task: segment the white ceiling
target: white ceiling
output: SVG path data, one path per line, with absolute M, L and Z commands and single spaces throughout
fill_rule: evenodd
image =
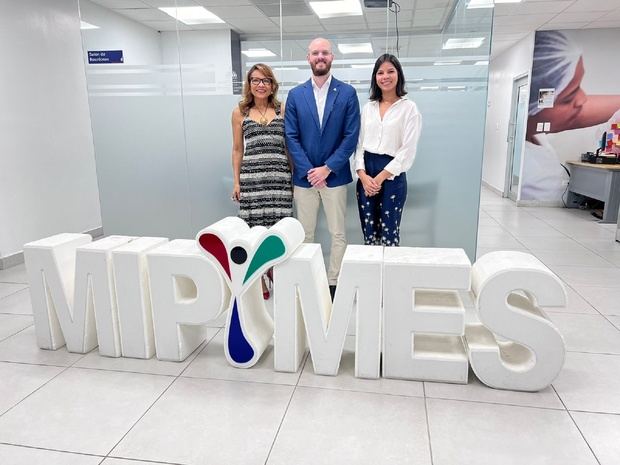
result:
M 157 30 L 162 31 L 231 28 L 239 33 L 244 40 L 261 41 L 279 38 L 280 32 L 279 14 L 280 8 L 279 0 L 91 0 L 96 3 Z M 518 3 L 496 5 L 493 23 L 492 57 L 497 55 L 533 31 L 543 29 L 569 29 L 617 27 L 620 22 L 620 0 L 524 0 Z M 384 9 L 363 9 L 363 15 L 320 20 L 308 6 L 308 0 L 282 0 L 283 21 L 282 27 L 285 38 L 307 40 L 307 35 L 341 35 L 367 33 L 373 38 L 373 46 L 385 35 L 386 13 Z M 428 34 L 428 47 L 437 46 L 431 38 L 433 34 L 438 37 L 452 17 L 457 0 L 398 0 L 402 9 L 398 16 L 398 24 L 401 37 L 401 56 L 415 56 L 414 51 L 420 54 L 419 48 Z M 204 6 L 224 20 L 227 24 L 189 26 L 179 23 L 158 9 L 158 7 L 193 6 Z M 487 8 L 466 11 L 467 24 L 471 31 L 488 29 L 490 18 Z M 390 35 L 394 35 L 394 15 L 390 14 Z M 467 29 L 458 32 L 468 33 Z
M 492 54 L 494 57 L 533 31 L 540 30 L 602 28 L 620 27 L 620 0 L 525 0 L 521 3 L 511 4 L 499 4 L 495 6 L 492 45 Z

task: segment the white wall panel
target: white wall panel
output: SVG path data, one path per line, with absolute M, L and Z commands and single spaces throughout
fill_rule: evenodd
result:
M 101 225 L 97 182 L 80 34 L 77 0 L 25 0 L 21 1 L 3 1 L 0 5 L 0 54 L 4 58 L 0 78 L 0 244 L 0 258 L 20 252 L 24 243 L 66 231 L 80 232 L 97 228 Z

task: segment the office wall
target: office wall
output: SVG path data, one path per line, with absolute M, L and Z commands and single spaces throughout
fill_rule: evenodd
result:
M 508 146 L 507 141 L 510 113 L 510 104 L 512 96 L 513 81 L 517 77 L 525 74 L 530 75 L 534 42 L 534 34 L 532 33 L 504 52 L 490 61 L 489 66 L 489 80 L 487 110 L 483 162 L 482 181 L 501 193 L 504 188 Z
M 5 1 L 0 4 L 0 52 L 3 62 L 0 78 L 0 218 L 0 258 L 6 258 L 20 252 L 24 243 L 57 233 L 71 231 L 79 232 L 98 228 L 101 224 L 97 182 L 81 44 L 77 0 L 22 0 L 13 2 Z
M 157 64 L 161 63 L 160 33 L 155 30 L 92 2 L 88 0 L 80 0 L 79 7 L 82 20 L 99 27 L 99 29 L 84 30 L 84 35 L 89 39 L 85 43 L 84 54 L 89 50 L 123 50 L 124 65 Z

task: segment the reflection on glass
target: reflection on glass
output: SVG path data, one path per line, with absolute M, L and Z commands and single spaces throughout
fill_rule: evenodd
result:
M 187 4 L 170 0 L 140 0 L 145 7 L 107 8 L 87 0 L 80 0 L 81 20 L 100 28 L 82 30 L 105 232 L 190 237 L 204 225 L 238 212 L 230 197 L 232 182 L 231 158 L 232 136 L 230 126 L 232 108 L 238 103 L 244 76 L 252 65 L 261 62 L 271 65 L 280 84 L 279 98 L 284 101 L 291 88 L 310 79 L 310 69 L 306 58 L 308 42 L 319 35 L 331 39 L 335 55 L 332 70 L 335 77 L 355 87 L 361 106 L 367 101 L 374 59 L 386 52 L 397 55 L 403 66 L 410 98 L 415 101 L 425 120 L 416 160 L 408 175 L 409 185 L 401 236 L 403 245 L 462 247 L 474 258 L 493 8 L 470 7 L 471 0 L 450 0 L 434 5 L 403 0 L 387 9 L 387 2 L 354 0 L 360 10 L 319 14 L 309 3 L 292 0 L 255 0 L 252 5 L 228 0 L 209 0 L 206 10 L 224 23 L 190 24 L 192 20 L 171 17 L 159 8 L 173 8 L 177 16 Z M 348 199 L 347 231 L 349 243 L 362 243 L 352 186 Z M 123 50 L 122 64 L 87 64 L 87 51 Z M 320 222 L 317 236 L 323 243 L 323 250 L 329 250 L 325 225 Z

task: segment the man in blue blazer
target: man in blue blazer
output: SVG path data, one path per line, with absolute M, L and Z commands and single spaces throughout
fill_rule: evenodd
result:
M 285 131 L 287 147 L 293 163 L 294 198 L 297 211 L 297 217 L 304 227 L 306 242 L 314 242 L 314 237 L 319 206 L 323 204 L 331 239 L 331 245 L 328 275 L 330 290 L 333 296 L 342 260 L 346 247 L 345 222 L 347 184 L 352 182 L 349 159 L 356 149 L 360 127 L 359 103 L 353 87 L 332 77 L 330 73 L 333 57 L 330 41 L 318 37 L 309 44 L 307 58 L 312 70 L 312 78 L 291 90 L 287 98 L 285 112 Z

